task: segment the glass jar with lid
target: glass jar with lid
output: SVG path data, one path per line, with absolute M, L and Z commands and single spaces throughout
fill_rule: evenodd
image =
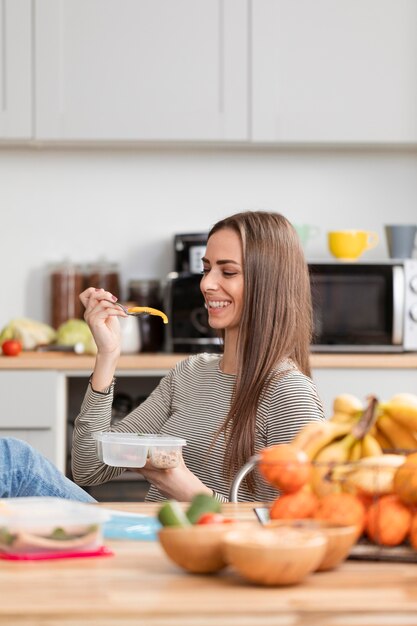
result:
M 85 280 L 85 287 L 92 287 L 105 289 L 120 299 L 121 296 L 120 291 L 119 267 L 117 263 L 108 261 L 104 259 L 100 259 L 99 261 L 88 266 L 87 268 Z
M 51 325 L 56 329 L 63 323 L 70 319 L 81 319 L 83 316 L 84 308 L 79 298 L 80 293 L 84 290 L 84 277 L 80 265 L 74 264 L 70 261 L 65 260 L 61 263 L 51 266 L 50 271 L 51 311 L 50 309 Z

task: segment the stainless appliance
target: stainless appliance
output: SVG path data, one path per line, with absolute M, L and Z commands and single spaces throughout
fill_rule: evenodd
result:
M 204 300 L 200 288 L 201 274 L 181 273 L 173 272 L 168 275 L 166 283 L 164 309 L 167 313 L 170 322 L 166 327 L 166 338 L 165 349 L 169 352 L 180 353 L 221 352 L 221 340 L 215 331 L 209 327 L 207 312 L 204 305 Z
M 417 259 L 405 259 L 375 263 L 309 262 L 309 266 L 314 312 L 314 334 L 312 350 L 318 352 L 394 352 L 417 351 Z

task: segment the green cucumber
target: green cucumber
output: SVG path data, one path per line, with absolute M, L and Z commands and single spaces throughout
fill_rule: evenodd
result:
M 158 519 L 163 526 L 171 526 L 183 527 L 190 526 L 191 524 L 188 518 L 177 501 L 167 501 L 161 508 L 158 513 Z
M 203 513 L 221 513 L 221 503 L 217 499 L 210 495 L 206 494 L 198 494 L 193 498 L 189 507 L 186 512 L 186 516 L 191 524 L 195 524 Z

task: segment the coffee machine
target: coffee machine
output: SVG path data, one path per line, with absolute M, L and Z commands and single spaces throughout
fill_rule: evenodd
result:
M 203 266 L 201 260 L 204 255 L 207 239 L 207 233 L 192 233 L 174 235 L 174 263 L 175 271 L 169 274 L 166 282 L 164 306 L 170 321 L 166 329 L 166 351 L 177 353 L 222 352 L 222 341 L 218 333 L 209 327 L 207 312 L 204 305 L 204 300 L 200 290 L 200 284 Z

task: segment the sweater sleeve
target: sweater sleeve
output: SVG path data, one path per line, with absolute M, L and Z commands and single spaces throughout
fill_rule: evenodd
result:
M 295 369 L 285 375 L 275 383 L 269 399 L 267 415 L 264 423 L 267 446 L 283 443 L 290 443 L 300 430 L 311 421 L 322 421 L 324 417 L 322 404 L 313 381 L 308 377 Z
M 80 411 L 75 421 L 72 448 L 72 471 L 75 482 L 81 485 L 97 485 L 111 480 L 124 472 L 125 468 L 111 467 L 103 463 L 98 459 L 95 441 L 92 437 L 92 433 L 104 431 L 121 432 L 158 433 L 171 412 L 173 376 L 173 370 L 162 379 L 157 387 L 143 403 L 115 425 L 111 425 L 111 413 L 114 389 L 114 383 L 108 394 L 96 393 L 89 384 Z

